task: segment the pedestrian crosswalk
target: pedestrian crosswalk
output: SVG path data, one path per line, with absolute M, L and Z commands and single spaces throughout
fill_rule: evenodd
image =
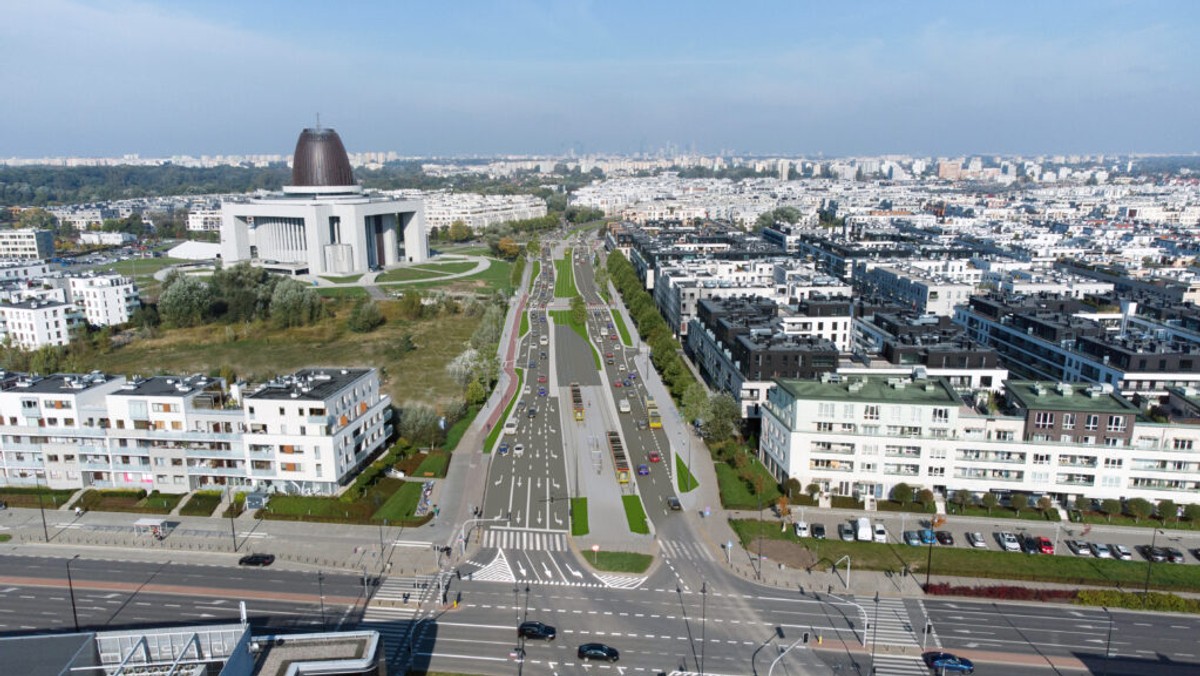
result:
M 696 542 L 686 541 L 660 540 L 659 543 L 665 558 L 672 558 L 677 559 L 682 558 L 698 560 L 714 560 L 713 556 L 709 550 L 701 544 Z
M 401 653 L 401 648 L 407 645 L 411 638 L 413 622 L 418 619 L 418 614 L 428 606 L 428 601 L 436 597 L 439 584 L 435 576 L 394 576 L 386 578 L 372 597 L 370 603 L 364 611 L 359 629 L 376 631 L 380 634 L 387 656 L 393 658 Z
M 903 598 L 880 598 L 876 603 L 876 608 L 866 607 L 867 611 L 874 613 L 873 625 L 870 629 L 868 637 L 872 644 L 905 647 L 917 647 L 921 644 L 914 632 Z
M 566 532 L 520 530 L 510 529 L 490 529 L 485 532 L 482 546 L 503 549 L 509 549 L 547 551 L 565 551 L 567 547 Z
M 928 676 L 929 670 L 921 659 L 915 655 L 895 654 L 875 654 L 872 673 L 878 676 Z
M 627 589 L 636 589 L 644 582 L 646 578 L 615 575 L 596 574 L 596 577 L 606 586 L 610 588 Z

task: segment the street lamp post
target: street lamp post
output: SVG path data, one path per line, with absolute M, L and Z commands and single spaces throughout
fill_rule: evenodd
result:
M 702 585 L 701 594 L 702 592 L 702 631 L 701 646 L 700 669 L 700 675 L 703 676 L 704 672 L 705 658 L 706 628 L 706 609 L 707 585 L 706 580 Z
M 1150 556 L 1148 557 L 1148 562 L 1147 573 L 1145 578 L 1143 598 L 1143 606 L 1147 604 L 1148 600 L 1149 584 L 1154 561 L 1153 556 L 1153 550 L 1156 545 L 1156 539 L 1159 529 L 1155 528 L 1152 537 Z
M 1111 613 L 1107 607 L 1102 607 L 1108 619 L 1108 627 L 1104 665 L 1102 676 L 1107 676 L 1109 665 L 1112 655 L 1111 647 L 1114 622 Z
M 761 580 L 762 574 L 762 539 L 763 511 L 761 490 L 757 494 L 759 513 L 757 553 L 757 562 L 756 579 Z
M 75 632 L 78 633 L 80 629 L 78 619 L 76 602 L 73 590 L 73 580 L 70 567 L 72 562 L 79 558 L 80 555 L 77 554 L 66 562 L 66 570 L 69 588 L 69 592 L 72 608 L 72 612 Z
M 324 601 L 323 586 L 323 582 L 324 576 L 322 571 L 318 571 L 317 578 L 319 589 L 319 596 L 322 627 L 322 631 L 325 631 L 327 627 Z
M 935 541 L 931 538 L 928 549 L 925 588 L 927 592 L 930 583 L 933 543 Z
M 875 608 L 875 613 L 873 625 L 873 632 L 871 650 L 871 674 L 875 674 L 875 658 L 877 641 L 878 625 L 879 602 L 880 600 L 879 592 L 877 591 L 874 598 Z
M 35 480 L 37 484 L 37 489 L 38 499 L 45 540 L 48 544 L 49 541 L 48 530 L 44 509 L 43 496 L 41 489 L 41 477 L 35 472 Z
M 238 545 L 235 522 L 236 502 L 236 496 L 233 494 L 231 486 L 227 486 L 227 492 L 229 496 L 230 505 L 228 508 L 228 512 L 230 516 L 231 538 L 232 538 L 233 550 L 236 553 L 238 549 Z

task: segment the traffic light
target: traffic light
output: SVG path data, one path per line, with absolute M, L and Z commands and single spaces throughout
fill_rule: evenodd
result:
M 808 644 L 809 642 L 810 637 L 810 633 L 806 631 L 806 632 L 803 633 L 802 640 L 804 644 Z

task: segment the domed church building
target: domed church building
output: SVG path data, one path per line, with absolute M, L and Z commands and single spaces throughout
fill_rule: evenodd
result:
M 427 261 L 429 254 L 422 200 L 404 200 L 371 193 L 356 184 L 345 148 L 336 130 L 319 127 L 304 129 L 297 142 L 293 157 L 292 181 L 279 192 L 261 191 L 253 195 L 227 201 L 222 204 L 221 255 L 227 265 L 247 260 L 275 271 L 299 275 L 348 275 L 402 263 Z

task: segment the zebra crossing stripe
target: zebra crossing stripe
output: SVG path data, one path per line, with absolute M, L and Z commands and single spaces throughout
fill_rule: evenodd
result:
M 879 676 L 927 676 L 929 670 L 920 658 L 910 655 L 885 655 L 875 655 L 873 673 Z
M 513 549 L 527 551 L 563 551 L 567 549 L 565 533 L 551 532 L 542 532 L 502 529 L 491 529 L 486 532 L 483 546 L 501 549 Z

